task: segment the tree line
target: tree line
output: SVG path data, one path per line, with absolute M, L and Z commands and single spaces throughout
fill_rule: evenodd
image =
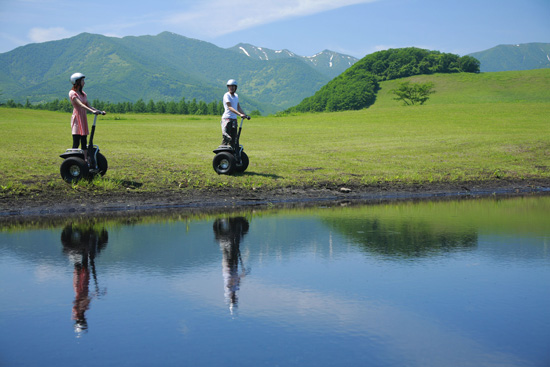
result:
M 134 103 L 130 102 L 122 102 L 114 103 L 101 101 L 96 99 L 92 101 L 91 105 L 96 108 L 111 113 L 149 113 L 170 114 L 193 115 L 222 115 L 224 111 L 223 103 L 221 100 L 208 103 L 201 101 L 197 102 L 195 98 L 188 102 L 183 97 L 179 102 L 173 101 L 159 101 L 155 102 L 151 99 L 147 103 L 141 99 Z M 37 104 L 31 104 L 28 99 L 25 104 L 18 103 L 11 99 L 7 101 L 6 106 L 12 108 L 22 108 L 66 112 L 73 112 L 73 107 L 69 100 L 65 98 Z M 260 111 L 253 111 L 251 115 L 260 115 Z

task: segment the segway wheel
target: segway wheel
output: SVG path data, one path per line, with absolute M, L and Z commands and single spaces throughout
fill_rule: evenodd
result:
M 213 167 L 216 173 L 230 175 L 235 169 L 235 159 L 233 155 L 227 152 L 221 152 L 216 154 L 213 160 Z
M 100 176 L 104 176 L 108 169 L 108 163 L 106 158 L 105 157 L 105 156 L 98 152 L 97 155 L 96 160 L 97 158 L 97 164 Z
M 247 155 L 243 150 L 241 153 L 241 163 L 235 162 L 235 171 L 240 173 L 244 172 L 247 168 L 249 164 L 249 159 Z
M 83 159 L 76 157 L 70 157 L 65 159 L 61 165 L 60 170 L 61 175 L 64 180 L 69 183 L 75 183 L 82 179 L 87 178 L 89 173 L 89 169 L 87 163 Z

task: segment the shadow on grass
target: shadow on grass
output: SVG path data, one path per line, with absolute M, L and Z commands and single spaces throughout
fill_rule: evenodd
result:
M 256 176 L 267 177 L 275 179 L 281 179 L 285 177 L 274 174 L 270 174 L 251 172 L 243 172 L 245 173 L 234 174 L 237 176 Z
M 134 181 L 124 180 L 120 180 L 119 182 L 126 187 L 131 187 L 138 188 L 144 185 L 143 184 L 143 183 L 138 182 Z
M 139 188 L 143 186 L 143 183 L 138 182 L 130 180 L 122 180 L 120 179 L 103 177 L 102 179 L 113 184 L 126 187 L 127 188 Z

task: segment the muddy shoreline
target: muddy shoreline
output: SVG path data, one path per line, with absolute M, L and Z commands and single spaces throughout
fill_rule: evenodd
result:
M 550 194 L 550 179 L 532 179 L 530 180 L 500 180 L 476 182 L 421 184 L 407 184 L 385 183 L 369 186 L 335 186 L 327 185 L 312 187 L 295 187 L 251 190 L 226 188 L 184 191 L 139 192 L 133 191 L 110 193 L 99 193 L 89 192 L 69 197 L 63 194 L 47 193 L 37 193 L 30 195 L 0 197 L 0 223 L 12 221 L 33 220 L 87 215 L 94 216 L 114 215 L 153 214 L 164 211 L 220 212 L 253 207 L 280 207 L 325 205 L 343 203 L 362 203 L 407 200 L 434 200 L 496 196 L 542 195 Z

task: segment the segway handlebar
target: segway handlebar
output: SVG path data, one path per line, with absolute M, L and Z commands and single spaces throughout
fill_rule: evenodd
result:
M 240 129 L 241 128 L 242 128 L 243 123 L 244 119 L 250 120 L 251 117 L 247 115 L 243 116 L 245 117 L 241 117 Z
M 94 116 L 93 128 L 94 127 L 95 127 L 97 119 L 97 117 L 99 114 L 104 115 L 106 115 L 106 112 L 104 111 L 95 110 L 97 111 L 93 112 Z

